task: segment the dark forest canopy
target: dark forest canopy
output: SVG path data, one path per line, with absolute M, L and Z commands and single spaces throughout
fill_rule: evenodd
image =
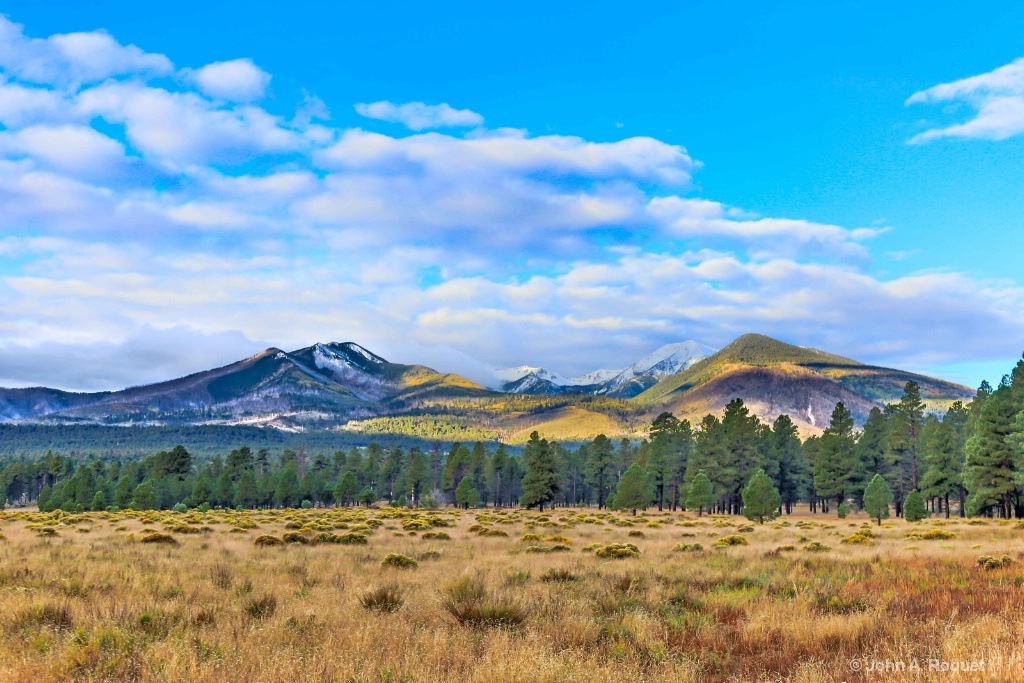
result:
M 940 418 L 926 413 L 918 385 L 909 381 L 899 402 L 872 411 L 862 429 L 856 431 L 852 415 L 842 403 L 836 404 L 825 432 L 802 441 L 792 420 L 784 414 L 767 425 L 736 398 L 720 416 L 708 414 L 695 425 L 664 412 L 648 426 L 646 438 L 612 440 L 603 436 L 571 447 L 533 435 L 520 453 L 496 443 L 424 441 L 399 438 L 357 445 L 364 435 L 333 432 L 290 434 L 255 428 L 210 428 L 0 427 L 0 438 L 9 449 L 0 458 L 0 479 L 8 505 L 38 504 L 43 510 L 155 509 L 209 506 L 250 508 L 374 504 L 423 505 L 449 504 L 546 507 L 572 505 L 684 508 L 688 500 L 699 509 L 740 515 L 750 504 L 752 479 L 760 500 L 777 500 L 779 513 L 789 513 L 797 503 L 809 503 L 811 511 L 839 511 L 843 506 L 864 509 L 867 485 L 885 486 L 898 516 L 910 500 L 918 516 L 918 497 L 934 512 L 1024 517 L 1024 364 L 1024 360 L 994 389 L 985 382 L 969 405 L 957 402 Z M 47 443 L 69 443 L 68 438 L 81 438 L 81 448 L 28 456 Z M 154 446 L 171 438 L 180 445 Z M 123 456 L 126 443 L 137 455 Z

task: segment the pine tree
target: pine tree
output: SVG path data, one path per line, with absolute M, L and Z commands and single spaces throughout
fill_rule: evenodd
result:
M 821 436 L 814 466 L 814 486 L 818 495 L 824 498 L 835 497 L 837 507 L 845 500 L 847 482 L 853 468 L 855 443 L 853 434 L 854 420 L 844 403 L 838 402 L 835 407 L 831 416 L 829 426 Z
M 752 521 L 756 520 L 760 525 L 766 520 L 774 519 L 778 514 L 782 498 L 770 479 L 760 468 L 753 476 L 748 484 L 742 492 L 743 506 L 743 515 Z
M 158 509 L 158 500 L 157 493 L 153 485 L 146 480 L 135 489 L 131 506 L 135 510 L 151 510 Z
M 864 498 L 865 509 L 871 517 L 876 520 L 878 525 L 881 525 L 881 520 L 889 517 L 889 505 L 893 498 L 893 494 L 887 483 L 880 474 L 876 474 L 865 489 Z
M 430 479 L 429 469 L 426 455 L 417 447 L 413 447 L 410 451 L 410 457 L 408 471 L 406 477 L 406 482 L 410 497 L 411 506 L 415 507 L 419 505 L 421 496 L 423 491 L 429 483 Z
M 759 431 L 760 423 L 756 415 L 752 415 L 742 400 L 737 398 L 728 403 L 722 417 L 722 436 L 724 440 L 724 450 L 726 458 L 721 471 L 722 478 L 721 482 L 724 487 L 727 509 L 734 514 L 740 513 L 743 489 L 753 472 L 761 467 L 759 446 Z
M 889 421 L 889 432 L 887 442 L 890 460 L 892 464 L 894 485 L 893 490 L 897 516 L 902 515 L 905 496 L 912 490 L 920 487 L 919 479 L 922 459 L 921 438 L 924 422 L 924 404 L 921 398 L 919 385 L 911 380 L 906 384 L 902 398 L 893 408 L 892 416 Z
M 488 463 L 488 483 L 490 488 L 492 500 L 496 506 L 504 504 L 505 496 L 505 490 L 507 483 L 505 480 L 505 471 L 508 465 L 509 456 L 505 445 L 500 442 L 494 454 Z
M 553 501 L 560 488 L 557 465 L 553 451 L 548 441 L 540 438 L 536 431 L 531 433 L 529 441 L 524 449 L 523 458 L 526 471 L 522 484 L 523 489 L 520 504 L 528 508 L 538 506 L 542 512 L 545 505 Z
M 717 497 L 714 492 L 714 486 L 703 469 L 696 473 L 689 486 L 685 501 L 687 509 L 697 509 L 699 518 L 705 509 L 710 510 L 716 501 Z
M 251 508 L 256 506 L 258 499 L 258 491 L 255 478 L 251 469 L 245 469 L 240 478 L 232 501 L 235 507 L 247 508 Z
M 907 496 L 904 505 L 904 519 L 909 522 L 913 523 L 921 520 L 929 515 L 920 492 L 914 489 Z
M 279 474 L 277 484 L 274 490 L 274 501 L 277 506 L 282 507 L 297 507 L 300 501 L 300 484 L 298 476 L 298 466 L 296 462 L 289 462 L 282 470 Z
M 1012 398 L 1010 385 L 1005 383 L 989 396 L 982 407 L 975 426 L 975 433 L 967 442 L 967 460 L 964 473 L 964 480 L 969 493 L 967 501 L 968 514 L 975 514 L 994 506 L 1004 518 L 1010 517 L 1012 496 L 1018 491 L 1016 471 L 1020 455 L 1006 438 L 1014 432 L 1014 423 L 1018 410 Z
M 597 436 L 587 449 L 586 480 L 596 490 L 598 507 L 603 509 L 614 476 L 615 468 L 615 457 L 613 444 L 607 437 L 602 434 Z
M 810 480 L 810 466 L 803 451 L 796 426 L 788 415 L 781 415 L 773 423 L 770 436 L 771 457 L 776 463 L 775 485 L 780 494 L 783 508 L 786 514 L 791 514 L 793 506 L 800 499 Z
M 102 511 L 108 507 L 106 496 L 102 490 L 97 490 L 91 503 L 90 509 L 93 511 Z
M 346 471 L 340 475 L 335 490 L 335 497 L 339 504 L 347 506 L 357 502 L 357 498 L 360 490 L 357 479 L 352 471 Z
M 966 438 L 965 433 L 969 412 L 962 402 L 957 401 L 948 410 L 940 423 L 936 425 L 926 439 L 924 445 L 924 454 L 925 470 L 922 476 L 922 487 L 927 496 L 941 498 L 947 519 L 950 515 L 950 494 L 956 494 L 960 503 L 960 515 L 964 515 L 966 493 L 963 484 L 964 467 L 966 459 Z
M 849 483 L 849 492 L 859 505 L 863 505 L 863 494 L 866 487 L 876 473 L 888 478 L 890 470 L 888 459 L 888 437 L 889 425 L 885 413 L 877 407 L 873 407 L 870 411 L 854 450 L 855 472 Z
M 468 509 L 476 506 L 479 500 L 479 493 L 476 488 L 472 477 L 468 475 L 463 477 L 456 489 L 456 503 L 464 509 Z
M 619 509 L 631 509 L 634 516 L 640 508 L 646 509 L 650 505 L 653 495 L 651 488 L 649 473 L 637 463 L 633 463 L 626 471 L 618 482 L 615 493 L 615 506 Z

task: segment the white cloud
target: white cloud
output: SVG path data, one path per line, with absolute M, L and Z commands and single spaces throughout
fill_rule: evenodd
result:
M 402 124 L 413 131 L 449 127 L 474 127 L 483 125 L 484 119 L 480 114 L 467 109 L 455 109 L 446 103 L 438 105 L 429 105 L 422 102 L 412 102 L 399 105 L 386 101 L 379 101 L 372 103 L 362 103 L 354 105 L 357 113 L 364 117 Z
M 55 170 L 64 171 L 76 176 L 95 176 L 104 174 L 124 161 L 125 150 L 122 144 L 89 127 L 66 124 L 59 126 L 38 125 L 24 128 L 14 133 L 0 133 L 0 151 L 9 148 L 12 152 L 24 154 Z
M 975 110 L 974 116 L 965 122 L 948 126 L 931 128 L 911 138 L 910 143 L 921 143 L 948 137 L 976 138 L 1000 140 L 1024 133 L 1024 56 L 990 72 L 948 83 L 940 84 L 914 94 L 907 100 L 907 104 L 952 102 L 965 104 Z
M 245 58 L 211 63 L 195 71 L 192 76 L 201 91 L 212 98 L 246 103 L 262 98 L 271 79 L 270 75 L 255 65 L 251 60 Z
M 57 34 L 45 39 L 35 39 L 24 36 L 22 26 L 0 15 L 0 69 L 33 83 L 76 86 L 85 83 L 98 82 L 109 77 L 133 74 L 148 74 L 165 75 L 174 71 L 171 61 L 164 55 L 145 52 L 134 45 L 122 45 L 104 31 Z

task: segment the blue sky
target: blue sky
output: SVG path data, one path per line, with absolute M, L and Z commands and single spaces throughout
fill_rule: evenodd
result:
M 154 380 L 228 361 L 269 344 L 290 347 L 328 339 L 359 341 L 397 361 L 421 361 L 483 378 L 485 366 L 531 362 L 569 373 L 626 364 L 663 343 L 690 338 L 718 347 L 744 331 L 759 331 L 869 361 L 939 374 L 972 385 L 1007 371 L 1024 347 L 1020 258 L 1024 245 L 1024 79 L 1023 7 L 1017 3 L 834 3 L 591 3 L 579 9 L 532 2 L 492 11 L 477 4 L 388 4 L 180 2 L 164 7 L 118 2 L 14 2 L 5 3 L 0 106 L 0 195 L 6 211 L 0 228 L 0 385 L 48 384 L 89 390 Z

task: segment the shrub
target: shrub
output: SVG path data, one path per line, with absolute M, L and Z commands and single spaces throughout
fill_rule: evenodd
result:
M 421 561 L 437 560 L 441 559 L 442 555 L 441 553 L 433 550 L 428 550 L 418 554 L 416 560 Z
M 716 546 L 722 547 L 726 547 L 740 545 L 748 545 L 748 540 L 744 537 L 736 534 L 720 537 L 715 543 Z
M 508 537 L 508 533 L 506 531 L 499 529 L 484 528 L 478 532 L 478 535 L 483 536 Z
M 851 510 L 848 504 L 844 502 L 839 505 L 837 509 L 837 516 L 841 519 L 845 519 L 849 514 Z
M 595 551 L 595 556 L 605 559 L 622 559 L 640 557 L 640 552 L 638 547 L 632 544 L 627 543 L 625 544 L 613 544 L 607 545 Z
M 520 626 L 526 619 L 529 613 L 523 606 L 511 599 L 503 596 L 499 597 L 492 595 L 487 589 L 481 578 L 463 577 L 449 587 L 443 603 L 444 608 L 461 624 L 479 628 L 494 627 L 511 629 Z
M 915 532 L 907 535 L 907 539 L 920 540 L 946 540 L 956 538 L 956 533 L 940 529 L 933 529 L 926 532 Z
M 872 538 L 870 536 L 862 534 L 859 532 L 842 539 L 840 543 L 847 544 L 867 544 L 872 542 Z
M 284 534 L 282 538 L 283 542 L 288 543 L 300 544 L 304 545 L 309 543 L 309 540 L 301 533 L 292 531 Z
M 753 533 L 755 530 L 753 526 L 747 525 L 742 525 L 737 528 L 737 533 Z
M 551 536 L 545 539 L 548 542 L 557 543 L 555 544 L 571 545 L 572 541 L 568 538 L 561 534 Z
M 276 536 L 270 535 L 260 535 L 254 541 L 254 545 L 259 546 L 278 546 L 283 545 L 284 541 Z
M 396 583 L 392 582 L 373 587 L 362 592 L 358 597 L 360 603 L 366 610 L 386 613 L 393 613 L 402 607 L 404 603 L 404 590 Z
M 364 545 L 368 543 L 367 537 L 365 534 L 356 532 L 349 532 L 340 536 L 339 543 L 345 545 Z
M 688 543 L 684 544 L 678 544 L 673 548 L 673 552 L 700 552 L 704 550 L 703 544 L 698 543 Z
M 309 542 L 314 545 L 327 544 L 339 544 L 341 541 L 341 537 L 331 532 L 320 532 L 314 536 Z
M 420 537 L 424 540 L 440 540 L 444 541 L 451 540 L 451 536 L 447 533 L 443 531 L 438 532 L 429 532 L 425 533 Z
M 630 530 L 627 535 L 630 537 L 639 537 L 641 538 L 645 536 L 644 532 L 639 530 Z
M 178 541 L 170 534 L 155 532 L 146 535 L 142 537 L 141 542 L 146 543 L 161 544 L 178 545 Z
M 605 544 L 599 543 L 591 543 L 581 549 L 584 552 L 593 552 L 600 549 L 604 547 Z
M 525 534 L 519 538 L 519 542 L 539 542 L 543 540 L 543 538 L 541 535 L 534 533 Z
M 418 567 L 418 562 L 412 558 L 399 553 L 390 553 L 382 559 L 380 563 L 382 567 L 388 567 L 400 569 L 413 569 Z
M 989 556 L 978 557 L 977 564 L 981 567 L 988 570 L 996 569 L 1012 565 L 1014 561 L 1010 556 L 1005 554 L 999 559 Z
M 261 597 L 249 601 L 245 608 L 246 614 L 252 618 L 261 620 L 271 617 L 277 609 L 277 600 L 274 595 L 268 594 Z
M 829 546 L 822 543 L 818 541 L 812 541 L 804 546 L 804 550 L 808 552 L 825 552 L 831 550 Z

